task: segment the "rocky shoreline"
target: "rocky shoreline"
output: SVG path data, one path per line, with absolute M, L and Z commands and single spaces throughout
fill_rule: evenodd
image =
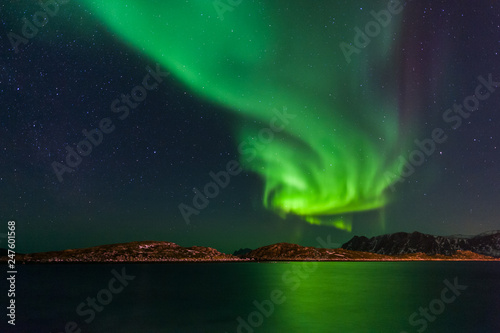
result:
M 209 247 L 194 246 L 190 247 L 183 247 L 171 242 L 151 241 L 142 241 L 98 246 L 88 248 L 25 254 L 17 254 L 15 259 L 17 264 L 42 264 L 51 263 L 55 264 L 76 263 L 190 263 L 194 262 L 207 263 L 240 262 L 275 262 L 310 261 L 355 262 L 359 261 L 366 262 L 425 261 L 500 261 L 500 259 L 469 251 L 457 250 L 449 254 L 429 254 L 421 252 L 391 255 L 345 249 L 343 248 L 331 249 L 308 247 L 287 243 L 279 243 L 266 246 L 238 255 L 226 254 Z M 1 256 L 0 262 L 7 262 L 8 256 Z

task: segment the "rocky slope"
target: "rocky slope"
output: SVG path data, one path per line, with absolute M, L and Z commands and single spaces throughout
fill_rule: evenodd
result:
M 61 262 L 158 262 L 181 261 L 222 261 L 239 260 L 235 256 L 222 253 L 212 248 L 196 246 L 190 247 L 183 247 L 171 242 L 147 241 L 125 243 L 97 246 L 88 248 L 46 252 L 21 255 L 16 255 L 16 261 L 34 263 Z
M 422 260 L 491 260 L 494 258 L 467 251 L 458 251 L 451 255 L 444 255 L 440 254 L 434 255 L 430 255 L 423 253 L 389 255 L 345 249 L 331 249 L 308 247 L 287 243 L 279 243 L 261 247 L 246 254 L 242 257 L 252 260 L 261 261 L 307 261 L 311 260 L 324 261 L 399 261 Z
M 129 262 L 198 262 L 221 261 L 371 261 L 449 260 L 493 260 L 493 257 L 477 253 L 479 251 L 498 254 L 500 233 L 492 233 L 469 238 L 461 236 L 444 237 L 427 235 L 415 232 L 411 234 L 400 233 L 375 237 L 369 239 L 365 237 L 355 237 L 338 249 L 331 249 L 308 247 L 287 243 L 279 243 L 265 246 L 252 250 L 243 248 L 238 256 L 222 253 L 212 248 L 199 246 L 183 247 L 171 242 L 151 241 L 145 241 L 97 246 L 88 248 L 27 254 L 16 254 L 16 263 L 76 263 Z M 0 262 L 7 261 L 8 257 L 0 256 Z
M 428 255 L 452 255 L 459 251 L 468 251 L 482 255 L 500 258 L 500 231 L 495 231 L 473 236 L 436 236 L 424 234 L 418 232 L 408 233 L 403 232 L 378 236 L 370 238 L 356 236 L 346 243 L 342 245 L 343 249 L 368 252 L 386 255 L 397 255 L 417 253 L 424 253 Z

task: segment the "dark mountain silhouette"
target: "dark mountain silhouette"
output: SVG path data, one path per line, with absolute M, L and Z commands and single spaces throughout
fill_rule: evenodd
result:
M 496 231 L 474 236 L 433 236 L 416 232 L 410 233 L 396 233 L 369 238 L 356 236 L 337 249 L 316 248 L 287 243 L 280 243 L 264 246 L 254 250 L 242 249 L 235 251 L 235 255 L 222 253 L 213 248 L 197 246 L 183 247 L 171 242 L 159 241 L 144 241 L 96 246 L 87 248 L 27 254 L 16 253 L 15 258 L 16 262 L 25 263 L 89 263 L 112 262 L 196 262 L 225 261 L 366 261 L 431 260 L 492 260 L 500 257 L 500 232 Z M 0 261 L 4 262 L 8 260 L 5 249 L 0 255 Z
M 420 252 L 429 255 L 452 255 L 459 251 L 469 251 L 488 256 L 500 258 L 500 231 L 493 231 L 474 236 L 464 236 L 460 235 L 450 236 L 434 236 L 417 232 L 409 233 L 401 232 L 392 234 L 388 234 L 369 238 L 362 236 L 356 236 L 346 243 L 342 245 L 343 249 L 368 252 L 387 255 L 396 255 L 416 253 Z
M 310 247 L 306 247 L 294 244 L 286 243 L 278 243 L 272 245 L 264 246 L 252 251 L 243 257 L 253 260 L 260 261 L 309 261 L 313 260 L 320 261 L 383 261 L 406 260 L 487 260 L 493 258 L 467 251 L 458 251 L 452 255 L 436 255 L 432 256 L 420 253 L 393 255 L 388 255 L 344 249 L 330 249 Z
M 248 248 L 241 248 L 238 250 L 234 251 L 233 255 L 236 256 L 240 257 L 252 251 L 252 249 Z

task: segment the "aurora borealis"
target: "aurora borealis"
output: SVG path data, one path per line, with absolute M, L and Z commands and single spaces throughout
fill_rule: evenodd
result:
M 137 49 L 159 61 L 191 90 L 207 99 L 260 124 L 265 123 L 272 114 L 271 109 L 285 107 L 294 119 L 290 123 L 251 158 L 243 158 L 241 162 L 245 169 L 258 173 L 265 182 L 263 198 L 264 205 L 282 215 L 295 214 L 313 224 L 328 224 L 350 230 L 349 223 L 330 216 L 380 208 L 387 203 L 385 191 L 390 184 L 384 176 L 386 172 L 399 173 L 396 157 L 404 146 L 405 139 L 399 130 L 398 88 L 394 81 L 382 86 L 369 76 L 380 75 L 394 76 L 397 69 L 393 65 L 395 56 L 391 51 L 392 35 L 399 27 L 398 17 L 391 18 L 382 36 L 375 36 L 363 53 L 354 56 L 347 67 L 344 52 L 319 25 L 316 30 L 307 28 L 315 20 L 326 20 L 330 13 L 340 9 L 338 4 L 332 4 L 328 11 L 308 7 L 311 13 L 308 19 L 303 16 L 303 4 L 288 4 L 286 16 L 278 14 L 283 4 L 279 1 L 270 3 L 246 2 L 221 20 L 202 14 L 212 11 L 213 4 L 208 1 L 197 1 L 176 6 L 158 2 L 154 5 L 141 1 L 106 1 L 106 3 L 87 1 L 91 7 L 109 27 Z M 337 21 L 332 33 L 341 36 L 354 36 L 349 19 L 359 7 L 342 4 L 347 22 Z M 258 139 L 259 126 L 235 126 L 237 143 L 249 138 Z M 261 11 L 275 13 L 266 19 L 258 15 L 247 15 Z M 400 4 L 398 13 L 404 8 Z
M 451 261 L 417 251 L 450 254 L 458 244 L 473 244 L 464 250 L 486 249 L 495 254 L 493 243 L 500 227 L 500 4 L 494 1 L 408 0 L 19 0 L 0 3 L 0 248 L 12 271 L 2 288 L 16 307 L 5 308 L 0 330 L 26 332 L 357 332 L 499 332 L 500 266 L 475 252 L 456 252 Z M 7 251 L 7 233 L 15 220 L 15 255 Z M 401 253 L 392 257 L 355 252 L 360 250 Z M 14 310 L 17 326 L 3 328 Z M 248 255 L 236 260 L 231 253 Z
M 498 106 L 500 95 L 495 92 L 455 130 L 443 118 L 443 113 L 464 100 L 477 87 L 479 76 L 498 82 L 498 8 L 490 4 L 458 4 L 454 1 L 393 3 L 386 1 L 322 1 L 314 4 L 304 1 L 196 1 L 84 0 L 63 2 L 33 34 L 13 48 L 12 33 L 22 36 L 25 22 L 33 22 L 35 14 L 45 9 L 38 4 L 24 1 L 2 4 L 4 18 L 2 91 L 5 110 L 0 116 L 2 127 L 1 219 L 17 221 L 28 252 L 140 240 L 166 240 L 185 245 L 207 245 L 229 252 L 241 247 L 254 247 L 283 241 L 314 246 L 317 237 L 329 235 L 337 245 L 356 235 L 373 235 L 401 231 L 417 231 L 434 234 L 474 234 L 498 228 Z M 75 147 L 102 119 L 110 118 L 116 128 L 60 182 L 51 167 L 53 162 L 64 163 L 67 146 Z M 243 167 L 186 225 L 178 205 L 192 205 L 194 193 L 213 180 L 209 174 L 219 172 L 233 159 Z M 157 68 L 170 74 L 122 119 L 110 108 L 114 101 L 130 94 L 147 74 L 146 68 Z M 398 181 L 402 171 L 401 158 L 408 159 L 419 143 L 431 137 L 437 127 L 447 136 L 410 176 Z M 287 115 L 272 126 L 276 112 Z

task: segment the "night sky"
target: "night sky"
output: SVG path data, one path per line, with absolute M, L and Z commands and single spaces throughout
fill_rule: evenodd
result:
M 233 1 L 231 6 L 227 1 L 84 0 L 46 7 L 47 16 L 32 16 L 42 8 L 33 1 L 6 1 L 0 5 L 2 18 L 0 92 L 0 220 L 6 233 L 8 220 L 15 220 L 18 252 L 36 252 L 144 240 L 171 241 L 183 246 L 209 246 L 225 252 L 283 242 L 319 247 L 317 237 L 329 237 L 335 247 L 357 235 L 371 236 L 385 233 L 417 231 L 439 235 L 476 234 L 500 228 L 499 128 L 500 83 L 500 6 L 488 1 L 411 1 L 402 6 L 393 5 L 392 19 L 381 27 L 370 12 L 388 11 L 388 1 Z M 208 195 L 197 195 L 198 210 L 193 204 L 194 189 L 203 192 L 208 183 Z M 368 44 L 356 31 L 372 28 Z M 219 173 L 219 185 L 212 179 Z

